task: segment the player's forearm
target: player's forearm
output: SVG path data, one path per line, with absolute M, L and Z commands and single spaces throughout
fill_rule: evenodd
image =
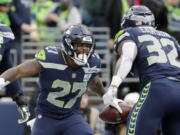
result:
M 121 56 L 117 62 L 116 64 L 116 68 L 111 82 L 111 86 L 118 87 L 119 87 L 119 86 L 126 77 L 130 71 L 132 67 L 132 66 L 137 54 L 137 48 L 135 43 L 133 42 L 127 42 L 123 44 Z
M 101 81 L 97 75 L 89 85 L 89 88 L 95 92 L 99 95 L 102 96 L 105 92 L 104 86 L 103 85 Z
M 3 73 L 0 77 L 4 78 L 6 82 L 7 81 L 11 81 L 10 82 L 23 77 L 27 77 L 32 76 L 40 72 L 41 68 L 40 64 L 35 60 L 29 60 L 15 67 L 9 69 Z
M 115 68 L 117 68 L 116 70 L 116 74 L 115 72 L 112 78 L 111 85 L 112 86 L 119 87 L 119 86 L 126 77 L 130 71 L 132 67 L 133 61 L 127 58 L 122 58 L 121 61 L 120 65 Z
M 5 81 L 10 81 L 10 82 L 15 80 L 18 79 L 18 68 L 16 67 L 15 67 L 8 69 L 8 70 L 3 73 L 2 73 L 0 77 L 5 79 Z

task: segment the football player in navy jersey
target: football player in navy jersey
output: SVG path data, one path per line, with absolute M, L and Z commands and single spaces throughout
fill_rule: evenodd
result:
M 117 105 L 117 101 L 116 97 L 117 89 L 122 82 L 130 71 L 133 72 L 139 76 L 142 90 L 141 95 L 137 103 L 134 107 L 130 115 L 128 122 L 127 135 L 155 135 L 156 131 L 161 127 L 162 129 L 163 135 L 180 135 L 180 129 L 180 88 L 180 47 L 176 40 L 173 37 L 166 33 L 155 29 L 155 21 L 154 16 L 148 8 L 144 6 L 132 6 L 124 16 L 122 20 L 121 27 L 124 29 L 117 33 L 115 38 L 115 42 L 114 46 L 116 51 L 121 57 L 117 60 L 116 67 L 110 86 L 107 92 L 103 97 L 104 104 L 111 105 L 115 107 L 121 112 L 122 112 L 121 108 Z
M 88 30 L 86 26 L 78 24 L 79 25 L 74 25 L 65 30 L 62 41 L 61 47 L 54 47 L 50 46 L 45 48 L 41 50 L 35 55 L 35 59 L 26 61 L 26 62 L 8 70 L 1 75 L 1 79 L 3 79 L 4 83 L 8 81 L 12 81 L 22 77 L 35 75 L 39 73 L 40 92 L 36 109 L 37 116 L 34 125 L 32 129 L 32 135 L 93 135 L 92 131 L 88 125 L 83 119 L 80 113 L 80 102 L 82 94 L 86 92 L 87 88 L 88 87 L 97 92 L 98 94 L 103 95 L 104 93 L 104 89 L 102 84 L 98 76 L 100 69 L 101 64 L 100 59 L 94 52 L 95 46 L 95 40 L 93 37 L 92 33 Z
M 14 39 L 14 35 L 9 27 L 1 23 L 0 24 L 0 73 L 1 73 L 12 67 L 13 67 L 12 57 L 10 53 L 11 45 L 8 43 L 10 42 Z M 6 86 L 6 90 L 5 92 L 6 96 L 11 96 L 12 98 L 16 103 L 18 105 L 21 112 L 22 117 L 24 117 L 18 122 L 22 123 L 26 122 L 28 119 L 30 115 L 29 112 L 27 105 L 27 100 L 23 95 L 23 91 L 21 89 L 18 81 L 15 81 L 10 84 L 9 83 L 8 81 L 4 84 L 8 86 Z M 0 79 L 0 83 L 5 81 L 2 79 Z

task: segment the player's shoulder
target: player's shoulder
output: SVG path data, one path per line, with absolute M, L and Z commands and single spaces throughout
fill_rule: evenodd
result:
M 92 54 L 92 56 L 90 58 L 89 62 L 90 66 L 93 66 L 91 67 L 95 66 L 100 67 L 101 63 L 101 61 L 100 56 L 96 53 Z
M 35 58 L 39 61 L 47 62 L 54 63 L 58 63 L 56 62 L 61 59 L 59 59 L 60 57 L 58 56 L 60 56 L 62 52 L 61 53 L 61 49 L 55 46 L 48 46 L 44 48 L 37 51 L 35 55 Z
M 135 40 L 133 34 L 134 36 L 134 34 L 137 30 L 133 28 L 129 28 L 121 30 L 116 34 L 116 35 L 114 39 L 114 49 L 117 51 L 118 46 L 122 44 L 121 43 L 127 40 L 131 40 L 134 41 Z
M 0 44 L 4 44 L 10 41 L 11 39 L 12 41 L 15 37 L 10 27 L 4 24 L 0 24 Z
M 88 67 L 87 65 L 84 67 L 83 68 L 86 74 L 87 73 L 91 74 L 94 73 L 99 73 L 100 72 L 101 64 L 101 60 L 98 54 L 95 53 L 93 54 L 92 55 L 88 61 Z

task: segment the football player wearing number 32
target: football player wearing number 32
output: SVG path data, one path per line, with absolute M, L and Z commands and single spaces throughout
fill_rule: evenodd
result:
M 12 81 L 22 77 L 35 75 L 39 73 L 40 92 L 36 109 L 37 116 L 34 125 L 32 129 L 32 135 L 93 135 L 93 132 L 88 125 L 83 119 L 80 113 L 80 102 L 82 94 L 86 91 L 88 86 L 102 96 L 104 93 L 104 89 L 102 84 L 99 79 L 98 75 L 100 68 L 100 60 L 98 56 L 94 53 L 95 45 L 95 40 L 93 36 L 86 26 L 82 25 L 74 25 L 66 29 L 63 36 L 61 47 L 47 47 L 41 50 L 35 55 L 35 59 L 26 61 L 26 62 L 8 70 L 1 75 L 1 78 L 4 79 L 4 82 L 8 81 L 12 82 Z
M 127 135 L 155 135 L 157 130 L 161 127 L 163 135 L 179 135 L 180 133 L 180 76 L 180 47 L 176 40 L 173 37 L 166 33 L 155 29 L 155 21 L 154 16 L 148 8 L 144 6 L 132 6 L 124 16 L 122 20 L 121 26 L 123 29 L 116 35 L 115 40 L 115 50 L 120 56 L 116 64 L 116 68 L 109 88 L 107 92 L 103 97 L 104 104 L 110 105 L 115 103 L 115 97 L 117 89 L 129 72 L 132 71 L 139 76 L 142 89 L 141 95 L 138 101 L 130 115 L 128 122 Z

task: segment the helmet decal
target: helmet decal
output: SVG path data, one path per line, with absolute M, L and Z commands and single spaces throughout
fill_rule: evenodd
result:
M 128 27 L 132 27 L 143 26 L 145 25 L 154 27 L 155 25 L 155 19 L 153 14 L 150 9 L 145 6 L 132 6 L 123 17 L 122 20 L 121 26 L 123 29 Z

